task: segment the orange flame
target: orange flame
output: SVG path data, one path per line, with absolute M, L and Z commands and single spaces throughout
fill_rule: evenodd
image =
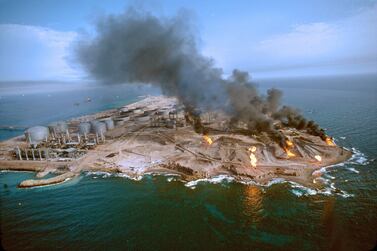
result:
M 252 167 L 256 167 L 257 163 L 257 159 L 254 153 L 255 153 L 257 149 L 255 146 L 251 146 L 253 147 L 248 148 L 248 151 L 250 151 L 250 157 L 249 155 L 250 161 L 250 163 Z
M 286 140 L 286 143 L 288 147 L 292 147 L 293 146 L 293 142 L 289 140 Z
M 293 145 L 293 142 L 288 139 L 284 142 L 286 142 L 287 147 L 284 147 L 284 151 L 285 151 L 288 157 L 295 157 L 296 155 L 290 151 L 290 148 L 293 147 L 294 143 Z
M 332 139 L 331 137 L 326 137 L 325 141 L 327 145 L 331 146 L 335 146 L 335 144 Z
M 284 148 L 285 151 L 288 157 L 294 157 L 297 156 L 288 149 L 288 148 Z
M 212 140 L 209 136 L 205 135 L 204 135 L 203 138 L 210 146 L 213 142 Z
M 321 162 L 322 161 L 322 157 L 319 155 L 315 155 L 314 157 L 317 161 Z

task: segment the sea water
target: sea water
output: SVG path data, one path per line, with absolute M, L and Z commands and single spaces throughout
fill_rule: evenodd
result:
M 56 186 L 30 189 L 17 189 L 17 184 L 23 180 L 33 178 L 35 174 L 30 172 L 0 172 L 1 245 L 8 250 L 34 250 L 57 249 L 90 250 L 241 250 L 370 250 L 376 245 L 377 227 L 377 76 L 349 76 L 339 77 L 259 80 L 257 84 L 262 92 L 271 87 L 278 87 L 284 91 L 284 102 L 299 108 L 306 116 L 316 121 L 336 138 L 336 143 L 355 151 L 353 158 L 345 163 L 321 169 L 327 190 L 319 191 L 279 179 L 273 181 L 267 186 L 259 186 L 250 182 L 242 184 L 224 176 L 188 183 L 182 182 L 179 177 L 146 175 L 139 180 L 131 180 L 126 177 L 104 173 L 85 173 L 78 178 Z M 0 94 L 0 125 L 27 126 L 41 124 L 113 108 L 137 100 L 139 95 L 155 94 L 159 91 L 151 87 L 113 86 L 86 86 L 52 91 L 31 91 L 23 93 L 17 91 Z M 3 140 L 23 131 L 2 130 L 0 135 Z M 85 102 L 89 96 L 92 102 Z

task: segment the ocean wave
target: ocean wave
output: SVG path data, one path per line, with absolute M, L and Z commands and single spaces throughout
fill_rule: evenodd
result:
M 204 183 L 218 184 L 224 182 L 230 183 L 231 182 L 235 180 L 235 178 L 231 176 L 225 175 L 220 175 L 210 178 L 204 178 L 191 181 L 187 182 L 185 185 L 185 186 L 193 189 L 194 188 L 200 183 L 206 182 Z
M 181 175 L 174 173 L 161 173 L 149 172 L 141 174 L 135 175 L 130 175 L 126 173 L 116 173 L 101 171 L 89 171 L 84 173 L 85 176 L 92 176 L 93 179 L 104 178 L 117 177 L 124 178 L 136 181 L 141 181 L 144 177 L 149 176 L 166 176 L 169 181 L 176 180 L 181 177 Z
M 151 171 L 153 172 L 145 172 L 144 175 L 158 176 L 169 177 L 181 177 L 181 175 L 180 174 L 172 173 L 163 173 L 155 172 Z
M 322 175 L 322 174 L 328 178 L 333 179 L 335 179 L 335 177 L 328 174 L 336 169 L 333 168 L 338 167 L 345 167 L 345 169 L 358 174 L 361 172 L 354 167 L 350 167 L 347 165 L 353 165 L 364 166 L 369 164 L 370 162 L 365 154 L 354 147 L 350 149 L 346 148 L 345 149 L 353 152 L 353 153 L 350 159 L 349 159 L 344 162 L 336 164 L 323 167 L 320 169 L 313 172 L 313 176 L 319 175 L 317 174 Z
M 290 187 L 291 192 L 298 197 L 304 196 L 325 195 L 337 195 L 341 196 L 345 198 L 353 196 L 353 195 L 346 192 L 335 187 L 335 184 L 331 181 L 336 178 L 326 173 L 329 167 L 324 167 L 316 171 L 324 174 L 314 179 L 313 181 L 314 183 L 321 182 L 325 187 L 321 189 L 310 188 L 302 185 L 293 181 L 289 181 L 283 178 L 274 178 L 265 184 L 263 183 L 259 183 L 254 180 L 246 178 L 241 179 L 237 178 L 227 175 L 220 175 L 210 178 L 203 178 L 187 182 L 180 179 L 180 175 L 176 174 L 162 173 L 163 174 L 155 173 L 150 173 L 142 175 L 135 176 L 131 176 L 125 173 L 118 173 L 96 172 L 87 172 L 86 175 L 89 176 L 93 176 L 93 178 L 98 178 L 119 177 L 128 179 L 136 181 L 140 181 L 146 176 L 165 176 L 167 181 L 168 182 L 177 181 L 182 181 L 187 188 L 194 189 L 201 183 L 220 184 L 236 182 L 246 185 L 254 185 L 259 187 L 263 187 L 267 188 L 278 184 L 282 184 L 287 183 Z
M 327 196 L 334 195 L 338 195 L 344 198 L 352 197 L 355 195 L 351 194 L 350 194 L 345 191 L 336 188 L 334 183 L 330 183 L 330 185 L 326 187 L 321 189 L 317 189 L 309 188 L 295 182 L 289 181 L 288 183 L 290 184 L 291 188 L 291 192 L 298 197 L 306 196 L 323 195 Z
M 211 178 L 207 178 L 195 180 L 186 183 L 185 186 L 191 189 L 195 189 L 199 183 L 204 183 L 219 184 L 224 182 L 228 183 L 233 182 L 237 182 L 246 185 L 254 185 L 260 187 L 270 187 L 279 184 L 287 183 L 290 187 L 291 192 L 298 197 L 305 196 L 325 195 L 327 196 L 336 195 L 340 196 L 344 198 L 353 197 L 354 195 L 346 192 L 335 187 L 335 184 L 328 179 L 321 177 L 315 178 L 318 180 L 323 179 L 323 183 L 327 186 L 321 189 L 310 188 L 300 184 L 292 181 L 288 181 L 282 178 L 277 178 L 273 179 L 266 184 L 261 184 L 253 180 L 249 179 L 245 179 L 239 180 L 227 175 L 221 175 Z
M 313 172 L 313 176 L 320 176 L 313 179 L 313 183 L 320 183 L 326 186 L 325 188 L 313 191 L 313 190 L 304 189 L 300 184 L 299 190 L 296 185 L 296 187 L 290 191 L 297 196 L 309 195 L 320 194 L 327 195 L 336 194 L 346 198 L 354 196 L 353 194 L 349 194 L 345 191 L 336 188 L 333 182 L 336 178 L 336 177 L 329 174 L 329 173 L 337 171 L 336 167 L 345 167 L 345 169 L 357 174 L 361 173 L 354 167 L 348 165 L 358 166 L 362 166 L 366 165 L 370 163 L 366 155 L 354 147 L 350 149 L 344 148 L 353 152 L 353 154 L 350 159 L 344 162 L 336 164 L 323 167 L 320 169 Z
M 352 148 L 353 155 L 352 156 L 348 161 L 345 162 L 348 164 L 362 165 L 364 166 L 369 164 L 369 161 L 366 155 L 357 149 L 356 148 Z
M 101 171 L 90 171 L 85 173 L 85 176 L 93 176 L 93 179 L 102 178 L 118 177 L 125 178 L 132 180 L 139 181 L 143 178 L 143 175 L 133 176 L 129 175 L 125 173 L 113 173 Z
M 115 176 L 113 177 L 118 177 L 125 178 L 136 181 L 139 181 L 143 179 L 144 177 L 144 175 L 131 176 L 125 173 L 118 173 L 113 175 Z
M 92 178 L 98 178 L 98 176 L 101 176 L 103 178 L 111 177 L 112 174 L 108 172 L 100 171 L 87 171 L 89 172 L 85 172 L 84 175 L 87 176 L 95 176 Z
M 278 184 L 285 183 L 286 181 L 285 179 L 281 178 L 273 178 L 272 180 L 267 183 L 267 184 L 261 186 L 269 187 L 273 185 Z
M 353 194 L 350 194 L 345 191 L 339 189 L 335 187 L 335 184 L 330 181 L 336 178 L 332 176 L 328 179 L 323 177 L 318 177 L 313 180 L 316 181 L 320 181 L 325 187 L 321 189 L 310 188 L 300 184 L 292 181 L 288 181 L 282 178 L 276 178 L 272 180 L 266 184 L 260 184 L 256 182 L 251 180 L 245 181 L 238 181 L 241 183 L 247 185 L 254 185 L 262 187 L 269 187 L 274 185 L 279 184 L 287 183 L 290 187 L 291 192 L 298 197 L 305 196 L 324 195 L 328 196 L 333 195 L 338 195 L 342 197 L 346 198 L 354 196 Z M 325 169 L 322 169 L 322 172 L 325 172 Z
M 339 163 L 339 164 L 323 167 L 318 170 L 314 171 L 312 175 L 316 177 L 313 179 L 313 183 L 316 184 L 320 183 L 324 185 L 328 185 L 331 181 L 336 179 L 335 176 L 328 174 L 332 172 L 332 169 L 329 168 L 342 166 L 345 164 L 343 163 Z
M 269 187 L 273 185 L 278 184 L 286 183 L 287 181 L 283 178 L 274 178 L 272 179 L 268 182 L 266 184 L 260 183 L 254 180 L 247 178 L 240 178 L 242 179 L 237 179 L 236 182 L 246 185 L 254 185 L 260 187 Z
M 360 172 L 359 171 L 352 167 L 347 167 L 346 169 L 352 172 L 359 174 Z

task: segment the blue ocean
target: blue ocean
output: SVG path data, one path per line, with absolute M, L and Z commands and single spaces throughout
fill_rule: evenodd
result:
M 377 75 L 356 75 L 358 76 L 312 77 L 254 80 L 262 93 L 272 86 L 284 91 L 284 103 L 298 107 L 305 116 L 315 120 L 334 137 L 336 143 L 353 150 L 355 154 L 349 161 L 322 170 L 328 182 L 328 189 L 318 191 L 277 179 L 266 186 L 236 183 L 225 179 L 215 179 L 187 184 L 172 176 L 145 176 L 138 181 L 105 173 L 84 173 L 78 178 L 59 185 L 29 189 L 20 189 L 16 187 L 22 180 L 33 178 L 36 174 L 29 172 L 12 172 L 4 171 L 0 173 L 0 204 L 1 246 L 7 250 L 183 250 L 370 250 L 376 246 L 377 234 Z M 160 94 L 159 90 L 151 86 L 112 85 L 104 86 L 87 83 L 83 84 L 42 82 L 44 83 L 0 83 L 0 141 L 23 133 L 23 128 L 66 119 L 118 107 L 136 101 L 149 94 L 156 95 Z

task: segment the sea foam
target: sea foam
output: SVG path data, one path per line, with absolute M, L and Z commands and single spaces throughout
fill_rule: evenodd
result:
M 233 177 L 226 175 L 220 175 L 210 178 L 204 178 L 191 181 L 187 182 L 185 185 L 185 186 L 190 188 L 194 188 L 200 183 L 207 182 L 205 183 L 218 184 L 224 182 L 230 183 L 230 182 L 234 181 L 234 177 Z

